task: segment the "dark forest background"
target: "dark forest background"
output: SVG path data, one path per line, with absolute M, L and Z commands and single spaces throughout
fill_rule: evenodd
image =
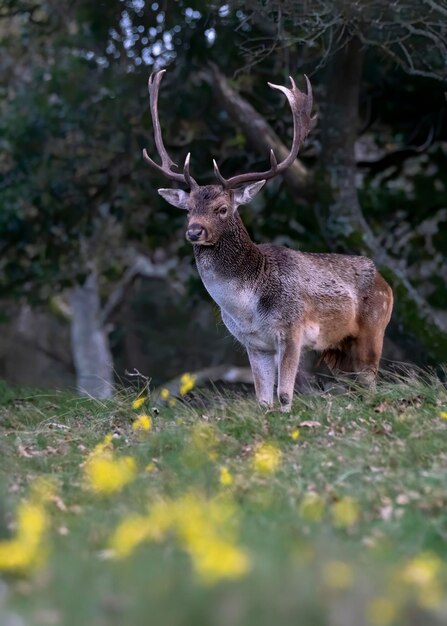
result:
M 446 105 L 447 55 L 447 2 L 443 0 L 338 0 L 221 2 L 120 0 L 3 0 L 0 4 L 0 253 L 0 375 L 12 383 L 79 388 L 103 397 L 134 368 L 158 384 L 185 372 L 211 368 L 217 378 L 222 366 L 245 365 L 245 354 L 228 336 L 194 269 L 191 246 L 184 240 L 184 214 L 167 205 L 156 192 L 168 183 L 148 168 L 141 157 L 144 146 L 155 157 L 147 91 L 147 78 L 154 69 L 167 68 L 158 105 L 166 143 L 179 164 L 191 150 L 191 173 L 200 183 L 213 182 L 212 158 L 216 158 L 225 176 L 265 166 L 270 146 L 278 153 L 291 142 L 291 118 L 283 97 L 268 88 L 267 81 L 286 84 L 290 74 L 302 88 L 307 73 L 313 85 L 318 122 L 293 167 L 280 179 L 271 181 L 253 203 L 240 211 L 255 242 L 272 241 L 307 251 L 331 251 L 370 255 L 395 290 L 396 306 L 385 349 L 386 360 L 438 366 L 447 360 L 447 128 Z

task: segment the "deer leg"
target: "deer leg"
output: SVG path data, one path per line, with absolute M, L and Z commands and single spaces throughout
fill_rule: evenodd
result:
M 364 319 L 359 329 L 359 333 L 352 346 L 352 354 L 356 373 L 358 380 L 368 388 L 374 390 L 382 352 L 385 329 L 390 320 L 393 303 L 393 294 L 391 289 L 381 276 L 377 274 L 375 280 L 375 291 L 371 301 L 372 306 L 368 313 L 368 317 Z
M 278 397 L 280 404 L 280 410 L 283 412 L 290 412 L 293 396 L 294 387 L 297 374 L 301 350 L 301 334 L 294 334 L 279 340 L 278 361 Z
M 248 355 L 254 380 L 256 397 L 260 405 L 264 408 L 270 409 L 273 405 L 273 395 L 276 369 L 275 366 L 275 357 L 274 353 L 259 350 L 247 349 Z

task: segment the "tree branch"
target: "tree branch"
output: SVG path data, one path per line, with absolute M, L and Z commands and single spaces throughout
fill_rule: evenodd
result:
M 105 325 L 115 311 L 123 301 L 131 285 L 137 276 L 141 276 L 147 278 L 155 279 L 159 278 L 166 279 L 169 273 L 176 265 L 175 258 L 165 263 L 156 265 L 147 257 L 141 254 L 137 254 L 132 265 L 127 269 L 115 288 L 111 293 L 107 301 L 103 307 L 100 316 L 101 324 Z M 177 289 L 181 289 L 180 285 L 176 285 Z

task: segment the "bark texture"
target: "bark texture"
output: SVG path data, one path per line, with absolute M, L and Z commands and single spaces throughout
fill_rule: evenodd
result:
M 321 230 L 332 250 L 354 250 L 359 253 L 370 254 L 376 247 L 373 234 L 362 214 L 356 187 L 356 172 L 355 149 L 358 127 L 358 103 L 363 60 L 363 53 L 359 40 L 355 38 L 333 55 L 327 69 L 326 100 L 322 108 L 321 128 L 322 132 L 322 149 L 319 173 L 317 179 L 317 199 L 315 206 Z
M 113 394 L 113 362 L 107 334 L 101 320 L 100 304 L 96 271 L 92 270 L 83 285 L 75 288 L 71 295 L 71 307 L 72 311 L 71 326 L 71 336 L 72 352 L 75 366 L 78 392 L 84 395 L 101 399 L 110 398 Z

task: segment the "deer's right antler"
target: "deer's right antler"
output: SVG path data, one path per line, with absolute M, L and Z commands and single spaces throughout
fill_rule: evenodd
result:
M 293 162 L 296 158 L 301 145 L 304 140 L 314 125 L 315 117 L 311 117 L 313 99 L 312 88 L 309 79 L 305 76 L 307 87 L 307 94 L 300 91 L 290 76 L 291 90 L 284 86 L 267 83 L 272 88 L 282 91 L 285 95 L 288 101 L 292 111 L 294 132 L 292 146 L 290 152 L 284 160 L 278 163 L 273 150 L 270 151 L 270 169 L 262 172 L 256 172 L 240 174 L 227 179 L 222 176 L 215 160 L 213 162 L 215 175 L 220 184 L 226 189 L 231 189 L 245 183 L 270 179 L 286 170 Z
M 149 156 L 146 149 L 143 150 L 143 158 L 152 168 L 168 177 L 169 179 L 186 184 L 191 188 L 198 187 L 197 183 L 192 177 L 189 172 L 190 152 L 186 157 L 183 170 L 183 173 L 173 171 L 172 167 L 178 169 L 178 167 L 170 157 L 167 152 L 163 142 L 158 113 L 158 98 L 160 83 L 166 70 L 161 70 L 150 75 L 148 83 L 148 87 L 150 98 L 150 108 L 154 131 L 155 144 L 158 152 L 161 158 L 162 164 L 158 166 Z

